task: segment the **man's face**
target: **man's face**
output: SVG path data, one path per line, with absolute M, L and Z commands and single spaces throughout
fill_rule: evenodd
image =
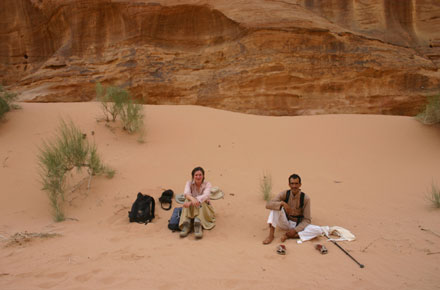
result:
M 300 192 L 301 183 L 300 183 L 298 178 L 294 179 L 295 178 L 291 178 L 290 180 L 289 178 L 289 186 L 292 192 L 295 194 Z

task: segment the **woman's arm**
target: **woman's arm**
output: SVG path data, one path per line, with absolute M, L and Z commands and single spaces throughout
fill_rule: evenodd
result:
M 185 184 L 184 195 L 188 200 L 190 195 L 191 196 L 192 196 L 191 191 L 191 181 L 187 181 L 186 186 Z
M 196 197 L 197 199 L 200 203 L 204 202 L 209 199 L 209 196 L 211 191 L 211 187 L 212 187 L 210 182 L 203 182 L 205 183 L 204 186 L 205 186 L 203 191 L 202 194 Z
M 198 206 L 199 206 L 200 201 L 194 197 L 192 195 L 191 190 L 191 186 L 192 182 L 190 181 L 188 181 L 185 186 L 184 195 L 187 201 L 186 200 L 183 206 L 187 208 L 188 207 L 191 205 Z

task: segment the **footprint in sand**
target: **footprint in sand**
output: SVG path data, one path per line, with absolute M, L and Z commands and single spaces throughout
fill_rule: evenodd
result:
M 46 275 L 46 277 L 52 278 L 55 279 L 60 278 L 66 276 L 67 272 L 54 272 L 56 273 L 51 273 Z
M 119 204 L 117 205 L 115 205 L 115 209 L 113 215 L 106 220 L 107 224 L 113 225 L 114 224 L 118 224 L 118 225 L 122 224 L 126 224 L 127 220 L 128 222 L 128 217 L 127 213 L 131 209 L 126 206 Z
M 48 289 L 56 287 L 61 282 L 58 280 L 56 281 L 52 281 L 41 283 L 38 286 L 41 288 Z M 53 279 L 57 279 L 62 278 L 65 276 L 66 276 L 67 272 L 54 272 L 56 273 L 51 273 L 43 276 Z
M 109 276 L 99 280 L 102 282 L 102 283 L 107 285 L 112 283 L 118 278 L 116 277 L 113 275 L 114 276 Z
M 80 282 L 85 282 L 87 281 L 95 275 L 101 271 L 102 270 L 97 269 L 92 271 L 91 271 L 84 274 L 78 275 L 74 277 L 74 279 Z

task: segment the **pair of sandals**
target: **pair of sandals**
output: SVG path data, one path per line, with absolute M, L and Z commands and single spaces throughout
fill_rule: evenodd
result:
M 314 247 L 322 254 L 327 254 L 328 252 L 327 248 L 323 245 L 322 244 L 318 244 Z M 277 247 L 277 253 L 281 255 L 286 255 L 286 250 L 287 252 L 286 246 L 283 244 L 282 244 Z

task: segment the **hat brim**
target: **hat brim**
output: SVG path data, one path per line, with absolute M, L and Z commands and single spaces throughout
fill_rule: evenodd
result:
M 176 202 L 180 204 L 183 204 L 185 202 L 185 198 L 184 194 L 177 194 L 175 197 Z
M 214 193 L 210 193 L 210 199 L 212 200 L 216 200 L 220 199 L 224 197 L 224 195 L 223 191 L 220 190 Z

